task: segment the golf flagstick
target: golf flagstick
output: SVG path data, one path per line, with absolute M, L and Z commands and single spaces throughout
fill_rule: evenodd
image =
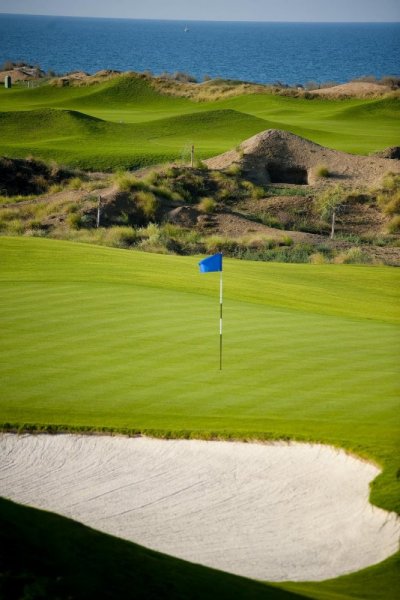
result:
M 223 313 L 223 281 L 222 277 L 223 263 L 223 257 L 222 253 L 218 253 L 204 259 L 198 263 L 201 273 L 220 272 L 220 333 L 219 356 L 219 370 L 222 371 L 222 331 L 223 319 L 222 321 Z
M 223 320 L 223 288 L 222 269 L 220 272 L 220 370 L 222 370 L 222 340 Z

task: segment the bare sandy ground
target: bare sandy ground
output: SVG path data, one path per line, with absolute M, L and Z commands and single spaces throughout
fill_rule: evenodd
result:
M 228 168 L 232 166 L 239 166 L 246 177 L 265 186 L 271 181 L 277 183 L 297 183 L 288 176 L 295 171 L 303 172 L 303 184 L 323 186 L 341 183 L 346 188 L 381 186 L 383 176 L 390 172 L 400 174 L 400 161 L 374 156 L 365 156 L 350 154 L 325 147 L 287 131 L 275 129 L 270 129 L 259 133 L 243 141 L 238 147 L 204 161 L 209 168 L 219 170 Z M 318 177 L 317 173 L 320 166 L 324 166 L 328 169 L 329 177 L 323 178 Z
M 367 82 L 355 81 L 330 87 L 313 90 L 309 93 L 326 97 L 338 97 L 345 96 L 358 97 L 362 98 L 368 96 L 381 96 L 390 92 L 391 90 L 389 86 L 379 84 L 371 82 Z
M 303 444 L 255 444 L 182 440 L 169 441 L 144 438 L 60 435 L 4 435 L 0 435 L 0 494 L 17 502 L 56 512 L 95 528 L 177 557 L 240 575 L 263 580 L 321 580 L 357 570 L 380 561 L 398 549 L 400 525 L 396 515 L 371 506 L 368 501 L 369 483 L 380 471 L 375 467 L 327 446 Z

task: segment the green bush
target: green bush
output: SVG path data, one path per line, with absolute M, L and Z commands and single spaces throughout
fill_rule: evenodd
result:
M 326 259 L 323 253 L 319 252 L 318 252 L 311 254 L 309 258 L 309 262 L 312 264 L 320 265 L 326 263 Z
M 254 215 L 257 221 L 269 227 L 281 229 L 283 229 L 283 227 L 281 223 L 278 218 L 266 212 L 260 212 L 262 213 L 257 213 Z
M 391 191 L 395 190 L 400 189 L 400 174 L 396 174 L 392 172 L 387 172 L 389 173 L 386 173 L 382 180 L 382 190 L 387 191 Z
M 324 165 L 320 165 L 316 167 L 315 172 L 315 176 L 318 178 L 328 178 L 330 175 L 329 169 Z
M 265 192 L 263 188 L 259 186 L 253 186 L 253 188 L 251 194 L 252 199 L 256 199 L 254 200 L 260 199 L 265 197 Z
M 36 175 L 32 178 L 31 182 L 33 185 L 35 189 L 36 193 L 40 194 L 46 191 L 48 187 L 48 182 L 44 175 Z
M 363 264 L 371 262 L 369 257 L 358 247 L 352 247 L 340 253 L 332 260 L 336 264 Z
M 113 181 L 118 187 L 119 191 L 128 192 L 136 190 L 142 190 L 147 188 L 145 181 L 140 180 L 129 172 L 125 172 L 117 171 L 113 177 Z
M 74 177 L 68 181 L 68 188 L 72 190 L 77 190 L 81 189 L 83 185 L 83 181 L 82 180 L 80 177 Z
M 217 205 L 216 201 L 212 198 L 208 197 L 205 197 L 200 200 L 198 207 L 199 209 L 200 210 L 205 213 L 212 213 L 216 211 Z
M 157 185 L 160 181 L 162 178 L 162 174 L 159 172 L 155 170 L 148 173 L 145 178 L 145 183 L 149 185 Z
M 377 199 L 378 204 L 381 208 L 385 214 L 391 215 L 400 213 L 400 190 L 392 190 L 389 192 L 387 191 L 383 193 L 378 194 Z
M 138 207 L 143 214 L 147 220 L 152 220 L 155 218 L 156 214 L 159 204 L 158 200 L 155 195 L 151 192 L 139 191 L 135 196 L 135 201 Z
M 392 234 L 399 233 L 400 233 L 400 215 L 395 215 L 391 220 L 388 225 L 388 232 Z
M 77 212 L 72 212 L 68 214 L 67 221 L 68 224 L 71 229 L 79 229 L 82 225 L 82 216 Z
M 107 229 L 105 235 L 104 240 L 107 244 L 112 246 L 122 248 L 128 248 L 135 244 L 138 240 L 138 234 L 136 230 L 131 227 L 121 226 L 115 226 Z
M 207 252 L 211 253 L 222 252 L 226 252 L 231 253 L 235 251 L 238 247 L 238 242 L 230 238 L 225 237 L 216 235 L 211 235 L 213 236 L 206 237 L 203 241 Z
M 49 187 L 48 192 L 48 193 L 53 194 L 63 191 L 64 187 L 61 183 L 57 183 L 59 184 L 53 184 Z
M 240 176 L 242 172 L 242 168 L 239 164 L 235 164 L 235 163 L 226 168 L 225 171 L 225 173 L 232 176 Z
M 181 200 L 180 195 L 175 193 L 167 187 L 163 185 L 161 186 L 153 187 L 152 192 L 157 195 L 157 196 L 170 201 L 177 201 Z

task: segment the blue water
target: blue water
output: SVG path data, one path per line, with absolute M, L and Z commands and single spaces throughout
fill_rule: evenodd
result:
M 63 73 L 74 70 L 82 70 L 92 73 L 105 68 L 109 69 L 142 71 L 149 70 L 156 74 L 179 71 L 189 72 L 201 80 L 205 75 L 265 83 L 280 81 L 290 84 L 331 81 L 343 82 L 365 75 L 400 75 L 400 23 L 380 24 L 331 24 L 222 22 L 188 22 L 189 32 L 184 32 L 185 23 L 176 21 L 160 21 L 0 15 L 0 64 L 6 60 L 21 60 Z

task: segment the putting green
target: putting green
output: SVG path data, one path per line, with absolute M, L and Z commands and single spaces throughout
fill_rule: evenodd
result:
M 396 354 L 399 317 L 396 294 L 399 271 L 385 267 L 267 264 L 225 260 L 224 365 L 221 373 L 218 367 L 218 275 L 197 273 L 196 257 L 164 256 L 49 240 L 1 238 L 1 296 L 3 341 L 1 353 L 2 389 L 1 422 L 13 422 L 156 430 L 161 434 L 227 435 L 272 437 L 287 436 L 339 444 L 393 464 L 398 431 L 394 417 L 397 398 Z M 382 481 L 374 500 L 394 509 L 396 482 L 387 472 L 376 481 Z
M 35 238 L 0 238 L 0 266 L 2 342 L 0 365 L 2 384 L 0 412 L 1 423 L 53 425 L 139 431 L 165 436 L 264 438 L 286 437 L 324 442 L 344 447 L 376 460 L 385 469 L 372 485 L 372 501 L 390 510 L 399 510 L 399 482 L 396 476 L 399 461 L 397 403 L 398 306 L 399 272 L 395 268 L 340 265 L 295 265 L 225 260 L 224 365 L 221 373 L 218 368 L 218 274 L 198 274 L 196 257 L 164 256 Z M 378 598 L 375 592 L 382 589 L 376 582 L 383 579 L 388 590 L 395 590 L 395 564 L 391 560 L 360 573 L 327 583 L 305 586 L 304 592 L 319 598 L 342 598 L 356 596 Z
M 400 132 L 399 98 L 330 100 L 317 98 L 310 100 L 266 94 L 251 94 L 218 101 L 198 102 L 183 98 L 161 95 L 145 80 L 130 76 L 122 76 L 106 82 L 80 87 L 62 88 L 46 85 L 33 89 L 20 88 L 0 89 L 0 154 L 23 157 L 30 154 L 92 169 L 110 169 L 118 167 L 132 167 L 166 161 L 181 159 L 189 145 L 195 143 L 197 157 L 204 158 L 226 151 L 252 135 L 269 128 L 285 129 L 332 148 L 363 154 L 397 144 Z

